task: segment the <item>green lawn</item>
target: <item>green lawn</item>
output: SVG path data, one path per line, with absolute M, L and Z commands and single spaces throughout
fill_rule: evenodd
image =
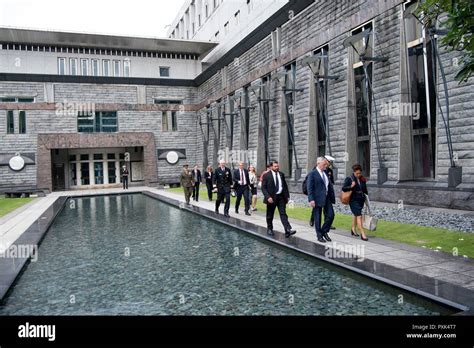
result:
M 0 197 L 0 217 L 5 215 L 14 210 L 22 206 L 27 203 L 31 202 L 34 198 L 6 198 Z
M 474 234 L 469 233 L 457 232 L 441 228 L 426 227 L 422 226 L 379 220 L 377 227 L 377 231 L 367 233 L 368 236 L 375 236 L 386 239 L 421 247 L 429 248 L 448 253 L 452 253 L 456 252 L 461 256 L 465 255 L 474 259 Z M 292 209 L 288 208 L 287 213 L 290 218 L 303 221 L 309 221 L 311 208 L 297 207 Z M 345 230 L 350 234 L 352 219 L 350 215 L 337 214 L 333 225 L 338 229 Z M 260 199 L 256 207 L 261 212 L 267 209 Z M 201 188 L 200 198 L 207 201 L 207 191 Z M 182 188 L 173 188 L 168 191 L 179 193 L 183 193 Z M 232 198 L 232 203 L 234 203 L 235 198 Z

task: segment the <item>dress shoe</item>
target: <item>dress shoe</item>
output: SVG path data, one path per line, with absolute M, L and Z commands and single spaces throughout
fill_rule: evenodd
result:
M 330 227 L 331 230 L 335 230 L 336 228 L 333 226 Z
M 323 236 L 326 241 L 331 242 L 332 241 L 328 234 L 326 232 Z
M 274 236 L 274 233 L 272 229 L 267 229 L 267 235 L 272 236 Z
M 285 237 L 288 238 L 292 235 L 296 234 L 296 231 L 294 230 L 286 230 L 285 233 Z
M 326 239 L 325 241 L 322 237 L 318 237 L 318 241 L 322 243 L 326 243 Z
M 219 210 L 217 208 L 215 211 L 216 214 L 219 214 Z
M 226 217 L 230 217 L 229 213 L 224 213 L 225 218 Z
M 366 241 L 370 240 L 366 237 L 365 239 L 362 235 L 361 237 L 361 240 Z
M 309 224 L 312 228 L 314 225 L 314 221 L 312 218 L 309 222 Z
M 361 236 L 360 235 L 356 233 L 356 232 L 351 229 L 351 235 L 357 237 Z
M 234 213 L 239 214 L 239 211 L 237 210 L 234 211 L 236 212 Z
M 246 212 L 245 214 L 246 216 L 250 216 L 252 215 L 248 212 Z

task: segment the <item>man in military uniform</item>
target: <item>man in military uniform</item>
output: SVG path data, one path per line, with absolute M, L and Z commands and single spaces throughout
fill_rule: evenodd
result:
M 216 169 L 214 177 L 214 184 L 217 188 L 217 198 L 215 212 L 219 215 L 219 207 L 225 198 L 224 216 L 229 217 L 230 201 L 231 190 L 232 184 L 232 174 L 230 169 L 225 166 L 226 162 L 222 159 L 219 163 L 219 167 Z
M 191 173 L 188 169 L 188 165 L 186 163 L 183 167 L 183 170 L 180 177 L 180 183 L 183 188 L 185 196 L 186 204 L 190 204 L 190 200 L 193 190 L 194 182 L 193 177 Z

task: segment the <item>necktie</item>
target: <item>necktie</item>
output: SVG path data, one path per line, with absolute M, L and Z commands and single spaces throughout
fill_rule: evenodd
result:
M 242 183 L 242 185 L 245 185 L 246 184 L 245 179 L 245 177 L 243 173 L 243 171 L 241 168 L 240 172 L 240 176 Z
M 279 192 L 279 184 L 278 173 L 275 173 L 275 178 L 276 192 Z

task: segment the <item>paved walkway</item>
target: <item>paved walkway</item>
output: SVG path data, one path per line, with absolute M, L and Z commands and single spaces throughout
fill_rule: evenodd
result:
M 330 232 L 332 243 L 321 243 L 317 241 L 314 228 L 310 227 L 306 222 L 291 220 L 291 224 L 297 233 L 294 238 L 337 250 L 355 250 L 356 255 L 373 263 L 366 263 L 366 272 L 377 274 L 375 268 L 385 265 L 393 267 L 392 270 L 411 271 L 398 274 L 392 273 L 399 278 L 392 280 L 397 283 L 408 274 L 417 274 L 424 279 L 434 279 L 435 289 L 431 292 L 435 296 L 443 297 L 443 292 L 438 293 L 438 286 L 445 284 L 456 285 L 456 294 L 451 294 L 449 301 L 454 301 L 459 294 L 474 298 L 474 260 L 461 257 L 457 257 L 443 253 L 373 237 L 367 242 L 363 242 L 358 238 L 352 237 L 348 231 L 334 230 Z M 61 196 L 80 196 L 124 193 L 121 189 L 106 189 L 102 190 L 94 190 L 55 192 L 32 202 L 0 219 L 0 247 L 7 248 L 31 225 Z M 184 203 L 184 195 L 148 187 L 134 187 L 126 192 L 148 192 Z M 230 216 L 261 227 L 266 228 L 265 212 L 259 211 L 247 217 L 243 213 L 236 215 L 231 207 Z M 199 202 L 192 202 L 192 205 L 205 210 L 214 215 L 215 202 L 208 202 L 206 198 Z M 284 232 L 277 215 L 274 222 L 275 231 Z M 287 242 L 283 237 L 282 243 Z M 219 215 L 220 220 L 224 217 Z M 424 287 L 420 283 L 420 288 Z M 448 292 L 453 292 L 451 288 Z

